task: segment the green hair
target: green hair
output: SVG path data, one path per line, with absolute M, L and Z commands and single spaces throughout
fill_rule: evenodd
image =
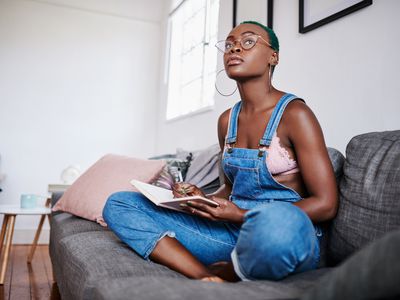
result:
M 239 24 L 253 24 L 258 26 L 265 30 L 268 33 L 270 41 L 269 41 L 271 45 L 271 48 L 278 52 L 279 52 L 279 41 L 274 31 L 270 28 L 256 21 L 244 21 Z

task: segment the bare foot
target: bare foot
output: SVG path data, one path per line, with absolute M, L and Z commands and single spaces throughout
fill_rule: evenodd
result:
M 211 276 L 209 277 L 205 277 L 200 280 L 202 281 L 213 282 L 222 283 L 226 281 L 221 278 L 217 276 Z
M 236 274 L 234 270 L 232 262 L 222 261 L 221 262 L 217 262 L 212 264 L 208 266 L 208 268 L 213 275 L 214 273 L 215 277 L 216 277 L 225 281 L 235 282 L 240 281 L 240 279 Z

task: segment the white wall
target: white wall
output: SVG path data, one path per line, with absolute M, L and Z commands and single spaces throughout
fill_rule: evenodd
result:
M 400 86 L 398 82 L 398 71 L 400 67 L 400 58 L 398 54 L 400 46 L 400 19 L 396 16 L 400 10 L 400 0 L 377 0 L 370 6 L 305 34 L 298 34 L 298 1 L 291 0 L 274 1 L 274 28 L 281 42 L 280 63 L 274 75 L 274 85 L 279 89 L 294 93 L 304 98 L 317 116 L 324 130 L 327 145 L 335 147 L 344 153 L 346 144 L 355 135 L 367 132 L 400 129 Z M 217 142 L 216 124 L 218 115 L 239 100 L 238 94 L 225 98 L 217 94 L 215 98 L 215 110 L 170 122 L 165 121 L 166 82 L 162 80 L 160 104 L 161 109 L 158 131 L 157 153 L 173 152 L 177 146 L 189 149 L 198 149 Z M 219 37 L 223 39 L 231 29 L 232 0 L 221 0 L 220 25 Z M 251 1 L 246 1 L 246 5 L 251 5 Z M 218 65 L 222 66 L 221 56 Z
M 276 12 L 275 25 L 282 47 L 280 55 L 281 63 L 276 74 L 275 81 L 280 88 L 291 91 L 303 97 L 315 112 L 323 128 L 327 144 L 345 152 L 346 143 L 355 135 L 371 131 L 400 130 L 400 86 L 398 82 L 400 63 L 399 49 L 400 45 L 400 19 L 396 16 L 400 9 L 400 2 L 395 0 L 374 0 L 373 4 L 354 13 L 305 34 L 297 33 L 298 1 L 284 1 L 275 1 Z
M 1 170 L 8 177 L 0 184 L 4 191 L 0 195 L 0 204 L 19 204 L 20 193 L 32 193 L 46 196 L 48 183 L 60 183 L 60 172 L 71 163 L 79 164 L 83 171 L 107 152 L 140 157 L 147 157 L 153 153 L 155 148 L 156 118 L 159 85 L 160 33 L 160 14 L 155 11 L 164 5 L 162 0 L 142 1 L 138 0 L 132 1 L 121 0 L 115 1 L 85 1 L 59 0 L 49 1 L 0 0 L 0 153 L 2 157 Z M 37 225 L 39 217 L 17 217 L 15 241 L 29 243 L 33 238 L 33 230 Z

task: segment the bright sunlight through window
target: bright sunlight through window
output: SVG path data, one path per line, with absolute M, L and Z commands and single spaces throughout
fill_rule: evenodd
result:
M 217 50 L 214 46 L 217 40 L 219 5 L 219 0 L 186 0 L 170 15 L 169 20 L 170 43 L 169 56 L 168 85 L 167 121 L 193 112 L 199 111 L 214 105 L 214 85 L 217 62 Z

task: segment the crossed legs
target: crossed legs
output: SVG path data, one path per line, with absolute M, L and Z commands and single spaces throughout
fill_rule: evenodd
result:
M 145 259 L 150 259 L 194 279 L 204 278 L 213 281 L 218 281 L 222 278 L 230 281 L 241 280 L 268 279 L 277 280 L 295 272 L 299 272 L 315 268 L 318 261 L 319 248 L 313 225 L 306 215 L 298 208 L 289 203 L 273 202 L 251 210 L 246 215 L 245 221 L 241 228 L 222 222 L 213 222 L 194 216 L 157 207 L 138 193 L 130 192 L 121 192 L 111 195 L 106 204 L 103 213 L 104 218 L 111 230 L 115 232 L 118 237 Z

